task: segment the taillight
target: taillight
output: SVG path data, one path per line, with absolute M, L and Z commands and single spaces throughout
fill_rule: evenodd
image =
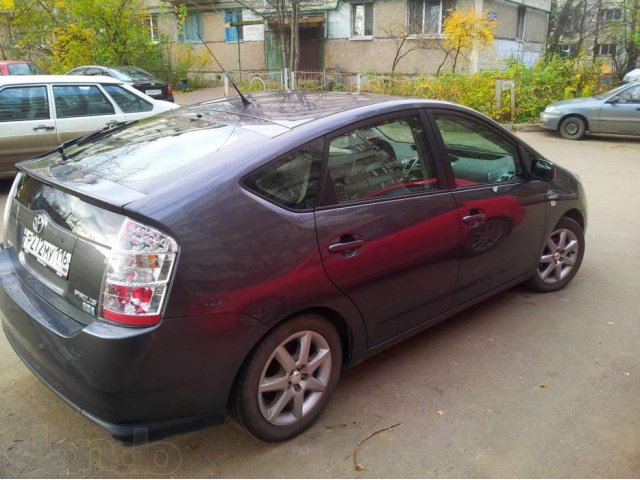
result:
M 161 318 L 172 273 L 175 265 L 178 248 L 176 241 L 171 237 L 155 229 L 126 218 L 120 230 L 115 244 L 110 253 L 105 272 L 101 305 L 103 318 L 115 322 L 132 326 L 145 326 L 157 324 Z
M 173 93 L 171 85 L 168 84 L 167 87 L 167 93 L 170 97 L 171 95 L 172 97 Z

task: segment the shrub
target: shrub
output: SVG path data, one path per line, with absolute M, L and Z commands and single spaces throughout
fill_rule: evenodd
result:
M 375 75 L 368 75 L 363 90 L 370 92 L 451 101 L 471 107 L 497 120 L 507 118 L 510 113 L 510 102 L 506 93 L 499 112 L 495 99 L 495 81 L 499 79 L 515 81 L 516 109 L 514 121 L 523 122 L 537 119 L 538 115 L 548 104 L 558 100 L 595 94 L 599 89 L 599 83 L 601 64 L 585 58 L 572 59 L 553 56 L 540 60 L 529 68 L 519 61 L 511 60 L 503 71 L 485 71 L 472 75 L 446 73 L 437 77 L 419 77 L 413 80 Z

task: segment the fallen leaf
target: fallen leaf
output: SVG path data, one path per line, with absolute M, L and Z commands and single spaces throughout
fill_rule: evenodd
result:
M 547 387 L 545 384 L 541 384 L 540 383 L 539 388 L 543 389 Z
M 440 410 L 439 410 L 436 412 L 438 416 L 442 416 L 444 415 L 444 411 Z
M 359 463 L 355 465 L 355 470 L 360 471 L 361 471 L 365 470 L 365 466 L 362 464 Z
M 623 374 L 627 377 L 630 377 L 631 375 L 631 373 L 630 372 L 626 372 Z
M 615 322 L 608 321 L 607 323 L 610 325 L 616 325 Z

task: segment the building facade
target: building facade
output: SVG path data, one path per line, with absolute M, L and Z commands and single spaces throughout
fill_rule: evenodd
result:
M 420 47 L 411 51 L 398 62 L 395 72 L 406 74 L 433 74 L 444 59 L 445 54 L 441 46 L 443 20 L 450 8 L 471 9 L 496 21 L 495 39 L 492 44 L 480 51 L 475 50 L 458 64 L 458 71 L 473 71 L 499 67 L 513 56 L 531 65 L 542 53 L 545 45 L 551 0 L 355 0 L 351 1 L 331 0 L 324 1 L 302 0 L 299 26 L 300 50 L 300 70 L 313 71 L 324 69 L 363 73 L 373 72 L 386 73 L 392 71 L 393 61 L 402 42 L 401 54 L 419 43 Z M 191 0 L 186 4 L 147 0 L 150 34 L 157 39 L 164 34 L 174 54 L 180 55 L 187 47 L 197 52 L 203 49 L 198 33 L 228 70 L 275 70 L 283 67 L 278 23 L 268 1 L 257 5 L 243 2 Z M 182 30 L 177 24 L 182 14 Z
M 550 49 L 564 56 L 576 56 L 580 54 L 590 56 L 603 62 L 604 73 L 620 76 L 637 66 L 638 48 L 633 40 L 634 32 L 638 32 L 640 19 L 639 4 L 636 0 L 560 0 L 553 14 L 554 20 L 550 28 L 549 43 Z

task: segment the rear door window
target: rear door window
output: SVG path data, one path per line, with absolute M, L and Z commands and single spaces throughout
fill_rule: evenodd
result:
M 339 203 L 384 197 L 419 193 L 438 188 L 437 178 L 432 157 L 427 149 L 423 130 L 419 117 L 414 115 L 377 122 L 342 134 L 331 139 L 328 154 L 328 172 L 331 196 L 336 196 L 328 203 Z
M 63 85 L 53 87 L 57 118 L 66 118 L 103 115 L 111 115 L 115 114 L 115 110 L 112 104 L 96 85 Z
M 112 98 L 118 105 L 124 113 L 130 113 L 145 112 L 153 110 L 153 105 L 150 103 L 119 85 L 103 85 L 103 87 Z
M 49 105 L 46 86 L 29 86 L 27 87 L 8 87 L 0 90 L 0 122 L 22 121 L 50 119 Z

